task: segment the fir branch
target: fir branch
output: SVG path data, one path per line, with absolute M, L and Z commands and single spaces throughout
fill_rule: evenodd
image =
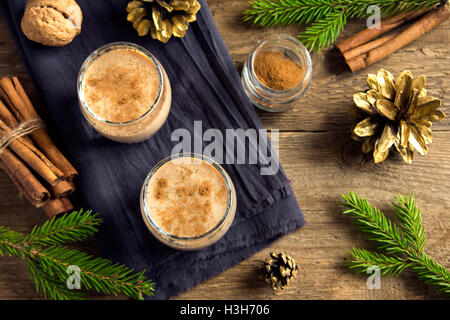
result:
M 425 238 L 425 232 L 422 224 L 421 213 L 417 207 L 413 195 L 409 198 L 401 195 L 396 198 L 394 205 L 400 225 L 399 228 L 379 210 L 371 206 L 366 199 L 359 198 L 353 191 L 346 195 L 341 195 L 344 200 L 343 205 L 345 209 L 343 213 L 349 216 L 357 227 L 368 236 L 368 239 L 375 241 L 380 249 L 386 252 L 386 254 L 372 252 L 361 249 L 353 249 L 350 253 L 354 260 L 345 263 L 351 268 L 364 274 L 371 265 L 377 265 L 385 275 L 397 275 L 406 269 L 411 269 L 422 280 L 427 284 L 432 286 L 439 292 L 450 297 L 450 271 L 436 262 L 424 252 Z
M 35 227 L 28 237 L 22 234 L 0 226 L 0 255 L 14 256 L 25 260 L 28 264 L 29 272 L 34 281 L 37 291 L 45 297 L 52 299 L 83 299 L 84 292 L 69 290 L 66 283 L 69 276 L 67 270 L 69 266 L 77 266 L 80 271 L 80 281 L 83 289 L 95 291 L 106 294 L 123 294 L 136 299 L 143 299 L 143 295 L 153 295 L 153 283 L 146 278 L 145 271 L 137 272 L 126 266 L 111 261 L 107 259 L 93 257 L 92 255 L 60 245 L 64 243 L 82 240 L 96 232 L 96 227 L 101 221 L 96 213 L 80 210 L 49 221 L 40 227 Z
M 102 293 L 116 295 L 122 293 L 130 297 L 137 299 L 142 299 L 142 294 L 149 295 L 153 295 L 153 283 L 146 279 L 144 272 L 136 273 L 126 266 L 114 263 L 109 260 L 101 258 L 96 258 L 90 255 L 80 251 L 61 246 L 52 246 L 42 250 L 38 251 L 34 249 L 31 253 L 36 260 L 41 264 L 46 273 L 62 281 L 66 281 L 68 277 L 67 270 L 70 265 L 80 267 L 80 278 L 82 286 L 88 290 L 94 290 Z
M 395 254 L 400 254 L 405 252 L 409 249 L 407 240 L 404 236 L 399 228 L 388 219 L 385 216 L 379 209 L 370 205 L 366 199 L 359 198 L 353 191 L 348 195 L 341 195 L 345 201 L 343 205 L 346 209 L 343 213 L 351 217 L 352 221 L 358 229 L 367 235 L 367 239 L 378 243 L 379 248 Z
M 348 19 L 353 18 L 363 19 L 373 14 L 368 10 L 370 6 L 378 6 L 382 16 L 393 16 L 402 13 L 414 12 L 420 10 L 427 10 L 438 4 L 442 4 L 447 1 L 439 0 L 373 0 L 369 1 L 365 0 L 256 0 L 254 1 L 249 1 L 250 8 L 243 12 L 243 21 L 262 26 L 269 26 L 296 24 L 311 24 L 311 26 L 298 36 L 301 41 L 303 41 L 308 48 L 320 50 L 328 46 L 336 40 L 343 29 Z

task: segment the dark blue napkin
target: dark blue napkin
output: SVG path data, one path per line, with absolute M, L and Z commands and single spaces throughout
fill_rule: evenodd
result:
M 200 1 L 202 6 L 197 22 L 191 24 L 187 35 L 182 39 L 171 39 L 166 45 L 147 37 L 139 38 L 125 18 L 126 0 L 77 0 L 84 13 L 82 32 L 71 44 L 61 48 L 46 47 L 27 40 L 21 32 L 20 23 L 26 0 L 5 0 L 0 2 L 0 8 L 49 114 L 51 128 L 56 132 L 55 138 L 60 141 L 60 146 L 80 173 L 79 192 L 85 207 L 99 212 L 104 220 L 97 239 L 102 255 L 138 270 L 146 269 L 150 278 L 156 283 L 155 299 L 167 299 L 219 273 L 252 255 L 283 235 L 304 225 L 304 218 L 283 170 L 274 175 L 260 175 L 263 164 L 223 165 L 234 182 L 238 197 L 238 209 L 234 223 L 224 238 L 210 247 L 195 252 L 182 252 L 171 249 L 158 242 L 150 233 L 142 220 L 139 205 L 140 189 L 147 174 L 156 163 L 170 154 L 177 141 L 170 141 L 174 129 L 185 128 L 193 133 L 195 121 L 202 121 L 202 129 L 216 128 L 225 134 L 226 129 L 262 129 L 261 124 L 253 107 L 243 91 L 241 81 L 205 1 Z M 85 120 L 78 105 L 76 86 L 77 74 L 84 60 L 94 49 L 113 41 L 130 41 L 144 46 L 158 58 L 166 70 L 172 84 L 173 96 L 172 110 L 167 122 L 155 136 L 144 143 L 128 145 L 111 142 L 94 131 Z M 256 148 L 247 141 L 246 148 Z

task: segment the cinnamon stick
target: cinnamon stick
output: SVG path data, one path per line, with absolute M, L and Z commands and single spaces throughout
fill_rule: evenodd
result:
M 0 93 L 1 97 L 6 101 L 10 109 L 14 114 L 19 121 L 25 121 L 33 118 L 24 102 L 20 97 L 17 92 L 11 79 L 9 78 L 2 78 L 0 81 L 0 89 L 1 87 Z
M 346 61 L 352 60 L 353 59 L 380 46 L 385 43 L 388 42 L 397 36 L 397 34 L 391 34 L 375 40 L 371 41 L 360 46 L 349 50 L 343 53 L 343 55 Z
M 43 150 L 47 155 L 64 173 L 65 179 L 69 181 L 73 181 L 78 175 L 78 173 L 72 165 L 59 150 L 54 144 L 49 136 L 46 131 L 42 128 L 42 132 L 37 132 L 33 135 L 32 133 L 33 138 L 36 142 Z M 12 80 L 17 92 L 19 96 L 22 100 L 27 110 L 26 113 L 30 114 L 32 118 L 38 118 L 39 116 L 36 111 L 31 101 L 25 91 L 21 83 L 17 77 L 13 77 Z
M 38 181 L 30 170 L 9 150 L 4 150 L 0 157 L 2 161 L 0 165 L 5 172 L 16 186 L 25 199 L 37 208 L 42 207 L 48 203 L 50 199 L 50 192 Z
M 448 19 L 450 14 L 446 6 L 442 6 L 431 10 L 413 24 L 389 41 L 384 43 L 379 46 L 356 57 L 350 60 L 346 60 L 347 64 L 353 72 L 360 70 L 386 57 L 405 46 Z
M 20 137 L 15 139 L 10 142 L 9 147 L 27 164 L 46 181 L 53 186 L 57 184 L 61 180 L 63 173 L 50 162 L 40 151 L 30 144 L 25 140 Z M 10 133 L 11 131 L 4 122 L 0 120 L 0 136 L 4 136 Z
M 50 219 L 60 214 L 66 213 L 67 211 L 64 204 L 61 200 L 62 199 L 52 199 L 44 206 L 43 207 L 44 211 L 49 219 Z
M 61 169 L 64 174 L 64 179 L 70 181 L 75 180 L 78 175 L 78 173 L 75 169 L 70 163 L 62 154 L 59 150 L 53 143 L 51 139 L 47 133 L 44 129 L 39 129 L 34 132 L 31 135 L 33 139 L 36 143 L 52 162 Z
M 424 14 L 425 10 L 419 10 L 412 13 L 405 13 L 395 16 L 386 18 L 381 20 L 380 24 L 380 28 L 366 29 L 360 32 L 337 43 L 336 47 L 343 53 L 359 46 L 371 40 L 376 38 L 381 35 L 384 34 L 393 29 Z
M 12 129 L 18 126 L 18 122 L 16 119 L 4 104 L 0 99 L 0 120 L 2 120 L 8 127 Z
M 79 174 L 55 146 L 45 129 L 40 127 L 40 119 L 36 111 L 17 77 L 0 79 L 0 136 L 1 140 L 0 165 L 26 199 L 35 207 L 42 207 L 49 218 L 73 210 L 74 206 L 67 196 L 75 191 L 75 186 L 72 180 Z M 42 181 L 48 183 L 51 188 L 51 194 L 37 178 L 34 173 L 42 177 Z
M 52 199 L 43 207 L 44 211 L 48 217 L 50 219 L 60 214 L 63 214 L 71 211 L 75 208 L 69 198 L 65 197 L 64 198 L 56 199 Z
M 32 119 L 39 118 L 37 113 L 21 84 L 18 78 L 14 77 L 12 80 L 9 78 L 4 78 L 0 80 L 0 95 L 7 103 L 19 121 L 26 121 Z M 54 144 L 45 129 L 41 128 L 31 133 L 31 137 L 41 150 L 51 161 L 55 165 L 64 173 L 64 179 L 71 181 L 75 179 L 78 174 L 75 169 Z
M 53 189 L 53 193 L 54 197 L 59 198 L 67 197 L 68 195 L 72 194 L 75 190 L 75 185 L 71 182 L 63 180 L 62 180 L 56 184 L 52 189 Z
M 0 99 L 0 120 L 1 120 L 11 129 L 15 129 L 19 124 L 17 120 L 11 112 Z M 30 137 L 24 135 L 23 139 L 24 139 L 31 144 L 33 143 Z
M 60 199 L 63 204 L 66 211 L 67 212 L 72 211 L 74 208 L 74 206 L 68 197 L 65 197 Z
M 36 111 L 32 104 L 32 103 L 25 91 L 22 85 L 17 77 L 12 77 L 12 81 L 17 93 L 22 100 L 24 104 L 27 109 L 28 114 L 30 114 L 30 116 L 34 118 L 38 118 L 39 116 Z

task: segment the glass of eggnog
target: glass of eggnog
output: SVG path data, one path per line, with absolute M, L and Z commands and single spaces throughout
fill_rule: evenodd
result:
M 213 160 L 198 154 L 186 153 L 171 156 L 158 163 L 150 172 L 145 180 L 141 193 L 141 210 L 143 218 L 150 232 L 161 242 L 173 248 L 183 250 L 195 250 L 209 246 L 216 242 L 225 235 L 234 220 L 236 209 L 236 192 L 232 180 L 225 170 Z
M 170 112 L 172 96 L 170 82 L 165 70 L 161 64 L 149 51 L 142 47 L 131 43 L 123 42 L 116 42 L 104 46 L 94 51 L 86 60 L 82 66 L 78 77 L 77 88 L 80 107 L 86 119 L 95 130 L 107 138 L 121 143 L 137 143 L 148 139 L 156 133 L 165 122 Z

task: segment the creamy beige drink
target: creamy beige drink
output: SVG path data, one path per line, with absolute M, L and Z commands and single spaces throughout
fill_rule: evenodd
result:
M 173 158 L 167 159 L 153 169 L 143 187 L 141 205 L 144 218 L 150 230 L 160 241 L 175 248 L 189 250 L 201 248 L 212 244 L 225 234 L 232 222 L 236 208 L 236 194 L 230 178 L 220 166 L 208 159 L 202 159 L 200 155 L 198 158 L 189 157 Z
M 84 114 L 91 125 L 100 133 L 108 138 L 119 142 L 132 143 L 146 140 L 159 130 L 166 120 L 170 111 L 171 99 L 171 92 L 170 83 L 166 73 L 160 63 L 144 49 L 134 45 L 125 43 L 113 43 L 94 52 L 86 61 L 80 73 L 78 86 L 80 103 Z

